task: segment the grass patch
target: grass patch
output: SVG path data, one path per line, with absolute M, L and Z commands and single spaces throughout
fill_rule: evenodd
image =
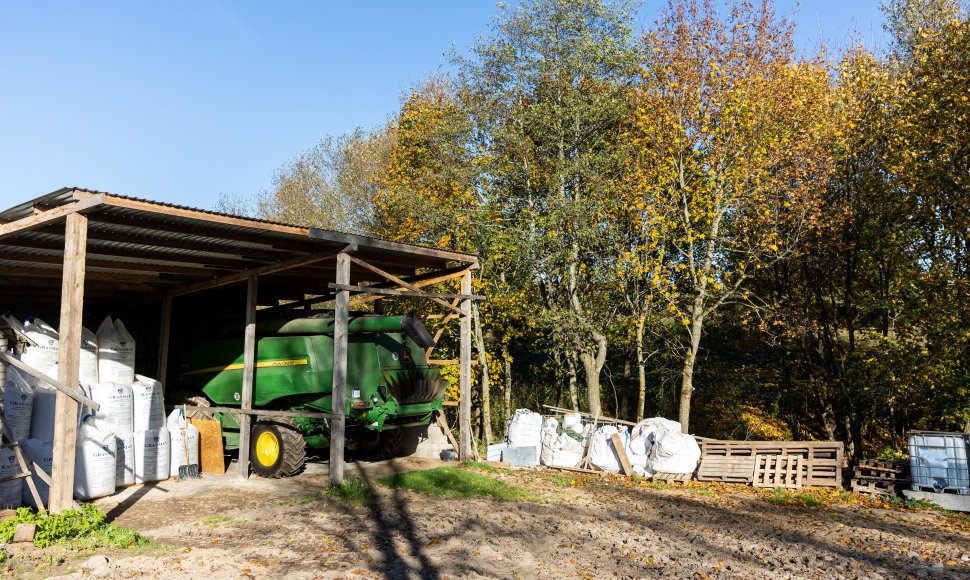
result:
M 213 529 L 220 527 L 229 526 L 246 523 L 246 520 L 233 520 L 227 516 L 215 515 L 210 515 L 192 525 L 199 526 L 207 526 Z
M 364 482 L 360 477 L 355 476 L 346 480 L 343 485 L 329 484 L 323 494 L 336 502 L 358 507 L 375 502 L 377 498 L 367 487 Z
M 18 523 L 37 525 L 33 542 L 36 547 L 43 548 L 53 545 L 66 545 L 73 549 L 93 549 L 106 547 L 127 548 L 140 548 L 155 547 L 159 546 L 133 529 L 120 527 L 113 523 L 106 523 L 106 514 L 92 504 L 84 504 L 81 511 L 69 510 L 59 514 L 51 514 L 43 510 L 35 512 L 29 508 L 19 508 L 15 517 L 0 522 L 0 541 L 8 543 L 12 540 Z
M 503 473 L 511 470 L 501 468 L 490 465 L 484 462 L 474 461 L 466 462 L 459 464 L 459 468 L 470 469 L 490 473 Z
M 812 492 L 794 493 L 793 491 L 780 488 L 775 488 L 766 499 L 767 502 L 775 505 L 790 506 L 813 507 L 825 506 L 825 502 L 823 498 Z
M 283 506 L 308 505 L 316 505 L 319 501 L 317 496 L 313 495 L 306 495 L 295 499 L 281 501 L 278 505 Z
M 517 487 L 482 474 L 459 468 L 449 467 L 440 467 L 428 470 L 402 473 L 389 477 L 378 479 L 378 483 L 388 487 L 405 489 L 442 496 L 456 498 L 491 497 L 496 499 L 516 501 L 536 501 L 540 499 L 526 493 Z

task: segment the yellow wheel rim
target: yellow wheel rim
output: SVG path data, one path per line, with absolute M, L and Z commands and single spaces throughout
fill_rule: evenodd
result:
M 380 441 L 380 432 L 373 432 L 371 437 L 367 438 L 363 438 L 359 440 L 359 443 L 362 448 L 368 451 L 372 451 L 377 448 Z
M 264 466 L 269 467 L 275 464 L 279 456 L 279 442 L 276 436 L 270 432 L 261 433 L 256 442 L 256 447 L 257 457 L 260 463 Z

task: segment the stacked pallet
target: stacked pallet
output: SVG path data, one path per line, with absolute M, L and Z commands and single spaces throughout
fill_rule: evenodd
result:
M 863 460 L 853 471 L 853 476 L 850 483 L 852 491 L 862 494 L 874 496 L 902 496 L 902 489 L 909 489 L 911 484 L 910 465 L 908 461 L 893 462 L 874 460 Z
M 842 486 L 842 470 L 844 447 L 841 442 L 798 441 L 794 442 L 754 441 L 729 441 L 708 439 L 700 442 L 702 455 L 697 474 L 697 480 L 743 483 L 749 484 L 782 481 L 777 479 L 779 468 L 783 468 L 785 486 L 833 487 L 838 488 Z M 796 475 L 789 478 L 787 474 L 799 462 L 791 463 L 787 460 L 780 462 L 766 460 L 775 457 L 801 457 L 797 471 L 801 480 Z

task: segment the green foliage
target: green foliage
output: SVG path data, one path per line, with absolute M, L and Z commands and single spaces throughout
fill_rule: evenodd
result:
M 355 506 L 361 506 L 375 502 L 377 498 L 360 477 L 355 476 L 349 478 L 341 485 L 329 484 L 324 493 L 324 495 L 337 502 Z
M 37 524 L 33 543 L 36 547 L 43 548 L 57 544 L 70 544 L 76 547 L 88 549 L 111 546 L 119 548 L 144 547 L 152 545 L 151 541 L 132 529 L 119 527 L 115 523 L 106 523 L 106 514 L 98 509 L 94 504 L 83 504 L 81 511 L 69 510 L 59 514 L 51 514 L 43 510 L 35 512 L 25 507 L 19 508 L 15 517 L 0 522 L 0 541 L 7 543 L 11 541 L 15 533 L 17 524 Z
M 495 499 L 515 501 L 537 501 L 535 497 L 514 486 L 487 476 L 464 469 L 449 467 L 441 467 L 430 470 L 407 472 L 377 480 L 379 484 L 389 487 L 405 489 L 453 498 L 491 497 Z

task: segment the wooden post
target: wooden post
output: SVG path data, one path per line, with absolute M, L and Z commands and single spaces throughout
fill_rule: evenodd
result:
M 171 315 L 173 298 L 168 296 L 163 299 L 161 317 L 160 323 L 161 327 L 159 343 L 159 353 L 157 367 L 157 380 L 162 384 L 163 394 L 166 387 L 168 355 L 170 338 Z
M 329 483 L 342 486 L 344 479 L 344 451 L 346 396 L 346 389 L 349 311 L 349 290 L 338 290 L 335 297 L 332 396 L 332 412 L 335 416 L 330 419 L 330 452 Z M 350 282 L 350 257 L 346 252 L 337 256 L 336 271 L 336 285 L 347 286 Z
M 58 372 L 58 381 L 77 391 L 79 382 L 79 373 L 87 232 L 88 218 L 81 213 L 71 213 L 66 217 L 60 317 L 60 346 Z M 58 391 L 56 395 L 53 452 L 52 481 L 49 498 L 49 508 L 52 513 L 59 513 L 73 508 L 73 492 L 78 406 L 76 402 L 65 394 Z
M 466 298 L 461 301 L 460 336 L 460 375 L 459 379 L 460 385 L 459 418 L 460 446 L 459 460 L 463 462 L 471 460 L 472 456 L 471 401 L 471 299 Z M 461 278 L 460 294 L 471 295 L 471 271 L 466 271 Z
M 253 388 L 256 352 L 255 326 L 257 299 L 257 275 L 251 275 L 248 279 L 246 313 L 246 321 L 244 337 L 244 360 L 243 377 L 241 393 L 241 408 L 247 410 L 252 408 L 252 392 Z M 240 414 L 240 434 L 238 463 L 242 479 L 248 479 L 249 473 L 250 429 L 251 416 L 247 414 Z

